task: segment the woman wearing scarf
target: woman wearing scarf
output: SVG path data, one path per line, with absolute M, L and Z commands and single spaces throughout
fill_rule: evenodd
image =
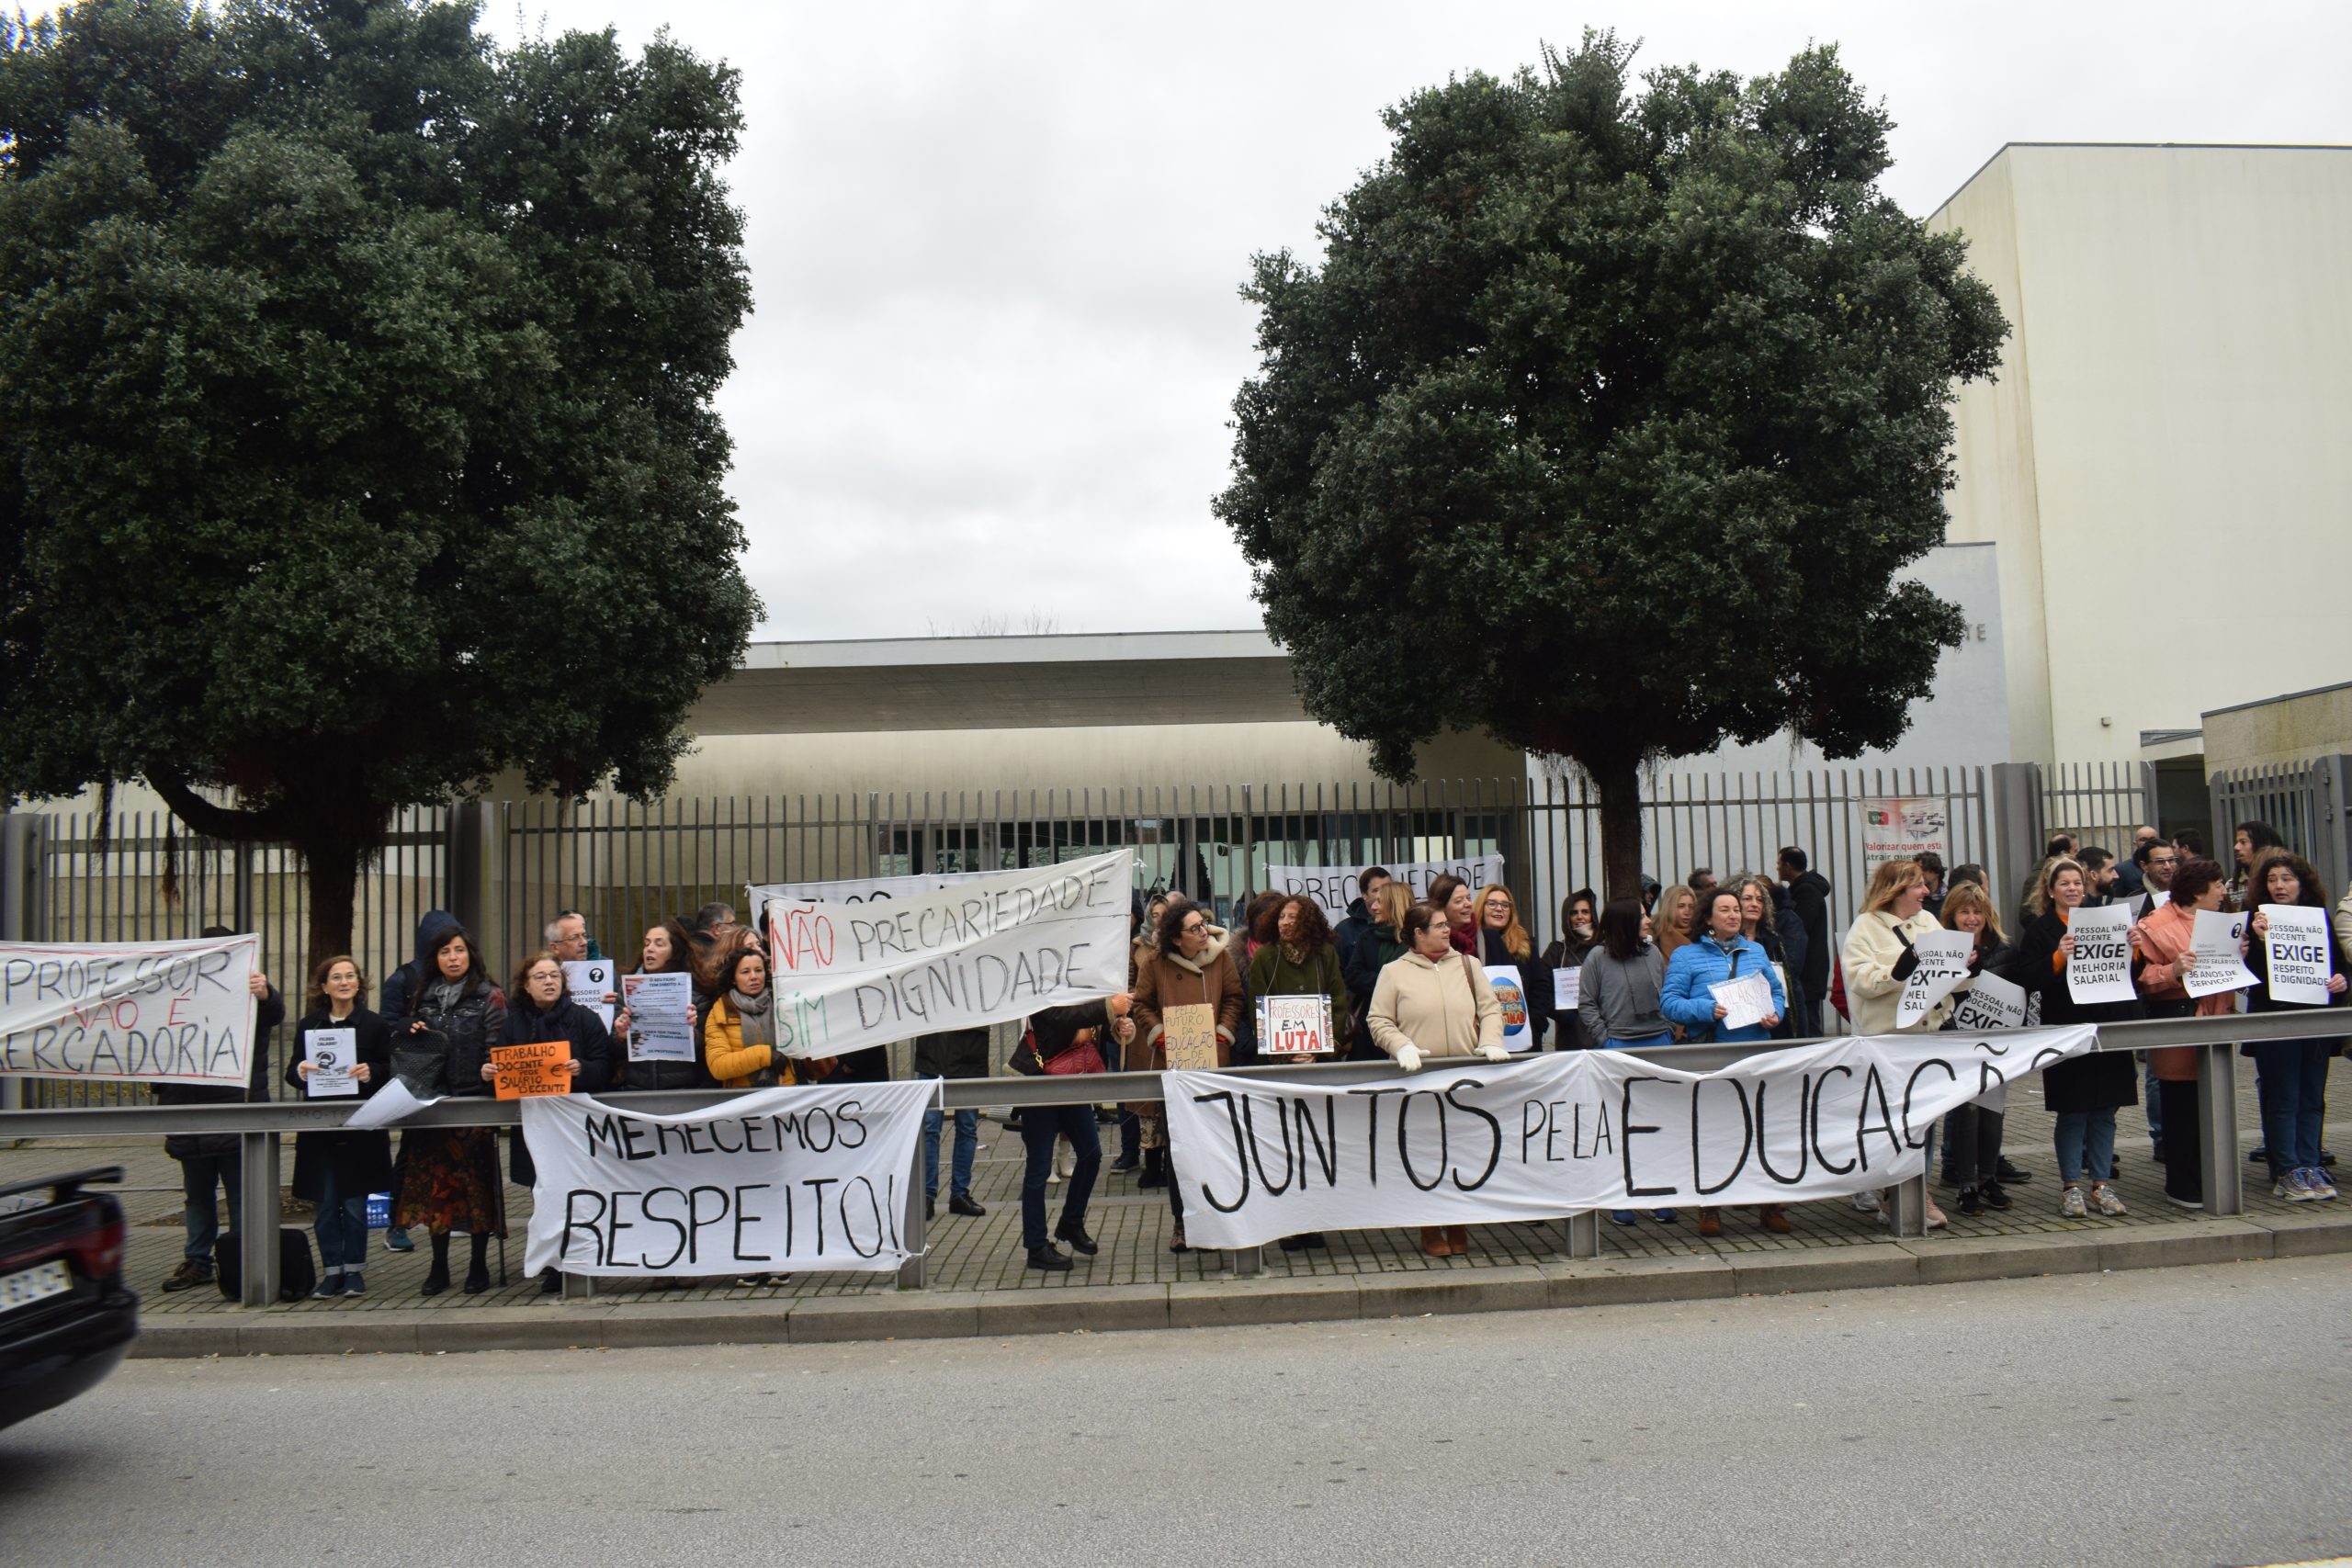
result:
M 428 1127 L 404 1132 L 401 1171 L 391 1221 L 401 1228 L 422 1226 L 431 1233 L 432 1262 L 420 1293 L 436 1296 L 450 1286 L 448 1256 L 451 1232 L 464 1229 L 469 1237 L 471 1258 L 463 1291 L 475 1295 L 488 1290 L 487 1245 L 491 1235 L 504 1235 L 503 1197 L 493 1129 L 487 1127 Z M 453 922 L 421 942 L 416 969 L 420 979 L 409 995 L 405 1023 L 394 1031 L 395 1065 L 404 1045 L 439 1057 L 429 1070 L 418 1066 L 419 1081 L 408 1087 L 419 1095 L 484 1096 L 493 1091 L 488 1051 L 505 1023 L 505 1001 L 467 931 Z
M 611 1085 L 616 1050 L 609 1032 L 596 1012 L 571 1000 L 561 964 L 552 951 L 543 949 L 528 957 L 516 970 L 508 993 L 512 1000 L 497 1043 L 501 1046 L 560 1042 L 571 1046 L 566 1066 L 572 1092 L 597 1093 Z M 511 1145 L 510 1176 L 518 1186 L 532 1187 L 536 1182 L 536 1168 L 519 1127 Z M 541 1272 L 542 1293 L 552 1294 L 561 1290 L 561 1273 L 550 1266 Z

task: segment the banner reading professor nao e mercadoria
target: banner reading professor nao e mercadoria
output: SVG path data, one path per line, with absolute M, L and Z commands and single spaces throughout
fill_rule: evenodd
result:
M 0 943 L 0 1073 L 58 1077 L 244 1086 L 247 1081 L 257 1010 L 248 984 L 258 964 L 259 938 L 248 934 L 183 942 L 90 944 Z
M 823 1057 L 946 1029 L 1013 1021 L 1042 1009 L 1113 994 L 1125 987 L 1134 852 L 1124 850 L 1057 864 L 972 876 L 940 888 L 908 888 L 901 897 L 853 904 L 809 898 L 769 898 L 760 907 L 768 919 L 777 1045 L 789 1056 Z

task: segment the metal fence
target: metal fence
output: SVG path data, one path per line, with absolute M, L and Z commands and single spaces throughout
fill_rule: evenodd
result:
M 2219 772 L 2210 780 L 2213 817 L 2213 845 L 2226 867 L 2234 827 L 2242 821 L 2261 821 L 2276 829 L 2288 845 L 2311 862 L 2329 889 L 2340 897 L 2352 878 L 2352 823 L 2346 819 L 2347 792 L 2352 792 L 2352 759 L 2340 755 Z

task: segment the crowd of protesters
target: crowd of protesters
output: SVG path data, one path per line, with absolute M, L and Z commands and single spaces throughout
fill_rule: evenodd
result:
M 1490 971 L 1517 977 L 1532 1049 L 1651 1049 L 1689 1043 L 1748 1044 L 1821 1035 L 1834 1011 L 1857 1034 L 1897 1032 L 1897 1003 L 1929 931 L 1970 935 L 1967 978 L 1905 1031 L 1952 1028 L 1956 1002 L 1983 976 L 1999 976 L 2029 997 L 2029 1017 L 2047 1025 L 2281 1010 L 2266 985 L 2192 998 L 2185 987 L 2198 910 L 2247 909 L 2244 960 L 2267 983 L 2266 905 L 2333 908 L 2329 1003 L 2343 1002 L 2352 961 L 2352 892 L 2334 907 L 2314 869 L 2261 822 L 2234 832 L 2230 867 L 2207 857 L 2199 835 L 2140 829 L 2125 859 L 2059 834 L 2032 874 L 2011 933 L 1982 866 L 1947 867 L 1936 853 L 1880 863 L 1841 941 L 1831 933 L 1832 886 L 1798 846 L 1781 850 L 1772 875 L 1694 869 L 1682 882 L 1606 901 L 1587 887 L 1567 896 L 1546 943 L 1507 888 L 1439 875 L 1420 898 L 1383 866 L 1365 867 L 1345 917 L 1335 927 L 1314 897 L 1269 892 L 1241 904 L 1231 930 L 1181 893 L 1137 899 L 1126 994 L 1033 1016 L 1010 1066 L 1054 1073 L 1166 1069 L 1170 1010 L 1204 1008 L 1214 1038 L 1180 1065 L 1223 1066 L 1256 1060 L 1256 1002 L 1278 995 L 1322 998 L 1332 1024 L 1326 1057 L 1389 1058 L 1409 1072 L 1437 1059 L 1510 1055 Z M 696 1046 L 691 1060 L 631 1060 L 629 1011 L 573 998 L 562 965 L 594 953 L 583 916 L 564 910 L 501 987 L 473 935 L 441 910 L 419 921 L 414 958 L 383 979 L 378 1011 L 366 1007 L 369 979 L 348 953 L 317 965 L 298 1030 L 351 1029 L 360 1097 L 398 1079 L 419 1096 L 494 1093 L 498 1045 L 563 1043 L 573 1091 L 755 1088 L 877 1080 L 888 1073 L 882 1048 L 810 1060 L 779 1048 L 763 936 L 715 903 L 643 931 L 635 972 L 690 976 Z M 489 1128 L 413 1128 L 393 1144 L 385 1131 L 300 1134 L 292 1189 L 316 1207 L 322 1297 L 365 1293 L 369 1193 L 391 1193 L 388 1248 L 408 1251 L 421 1228 L 432 1250 L 424 1295 L 451 1289 L 451 1236 L 469 1236 L 466 1292 L 488 1288 L 486 1245 L 507 1226 L 496 1134 Z M 2202 1207 L 2196 1046 L 2144 1052 L 2098 1051 L 2052 1064 L 2041 1074 L 2062 1217 L 2124 1214 L 2115 1182 L 2118 1110 L 2143 1100 L 2167 1201 Z M 1168 1196 L 1170 1252 L 1192 1250 L 1162 1103 L 1033 1107 L 1005 1122 L 1022 1134 L 1021 1242 L 1028 1268 L 1064 1272 L 1097 1251 L 1087 1210 L 1104 1172 L 1101 1124 L 1115 1124 L 1121 1147 L 1108 1170 Z M 2336 1197 L 2320 1135 L 2332 1039 L 2251 1043 L 2272 1193 L 2298 1203 Z M 1932 1138 L 1962 1214 L 2007 1210 L 2029 1174 L 2004 1151 L 2005 1087 L 1950 1112 Z M 2066 982 L 2075 910 L 2130 902 L 2132 999 L 2078 1004 Z M 234 1148 L 179 1136 L 169 1146 L 186 1170 L 187 1255 L 167 1291 L 211 1279 L 216 1183 L 238 1219 Z M 936 1217 L 942 1140 L 950 1136 L 948 1213 L 986 1215 L 971 1189 L 980 1131 L 976 1111 L 931 1110 L 922 1129 L 925 1211 Z M 985 1078 L 995 1069 L 989 1030 L 967 1027 L 913 1041 L 918 1077 Z M 1759 976 L 1770 1003 L 1757 1021 L 1731 1028 L 1714 987 Z M 1469 1250 L 1462 1227 L 1426 1227 L 1420 1246 L 1441 1258 Z M 284 1019 L 276 990 L 254 979 L 263 1032 Z M 1755 1223 L 1769 1233 L 1793 1228 L 1783 1205 L 1761 1205 Z M 167 1101 L 236 1096 L 236 1091 L 165 1086 Z M 529 1185 L 528 1148 L 515 1137 L 508 1174 Z M 285 1077 L 298 1089 L 313 1068 L 297 1051 Z M 1697 1233 L 1720 1235 L 1723 1215 L 1700 1207 Z M 1886 1195 L 1862 1190 L 1853 1205 L 1877 1213 Z M 1292 1251 L 1327 1245 L 1309 1234 L 1282 1238 Z M 1061 1209 L 1048 1230 L 1047 1196 L 1059 1186 Z M 1930 1197 L 1927 1224 L 1949 1223 Z M 1555 983 L 1573 971 L 1572 1001 Z

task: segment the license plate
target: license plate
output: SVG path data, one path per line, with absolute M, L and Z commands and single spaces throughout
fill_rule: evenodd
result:
M 73 1283 L 65 1262 L 62 1258 L 51 1260 L 0 1277 L 0 1313 L 70 1292 Z

